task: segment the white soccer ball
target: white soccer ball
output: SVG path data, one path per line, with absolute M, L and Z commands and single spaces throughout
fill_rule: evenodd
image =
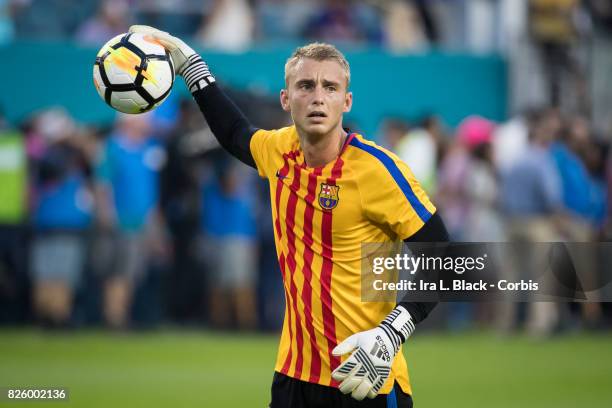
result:
M 94 84 L 99 95 L 108 105 L 121 112 L 134 114 L 148 111 L 161 104 L 170 93 L 175 77 L 173 65 L 170 55 L 154 38 L 140 33 L 125 33 L 114 37 L 103 46 L 98 53 L 93 68 L 93 74 Z

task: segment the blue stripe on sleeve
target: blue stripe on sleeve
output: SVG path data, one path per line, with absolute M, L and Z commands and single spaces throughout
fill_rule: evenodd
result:
M 362 142 L 356 137 L 350 141 L 350 145 L 358 148 L 374 156 L 382 163 L 398 185 L 413 208 L 419 217 L 424 223 L 428 221 L 432 214 L 429 212 L 416 196 L 410 185 L 392 158 L 383 151 Z

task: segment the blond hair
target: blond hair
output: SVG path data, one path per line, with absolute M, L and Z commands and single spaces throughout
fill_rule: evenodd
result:
M 307 58 L 317 61 L 335 61 L 340 65 L 344 72 L 346 79 L 346 85 L 348 89 L 350 81 L 350 67 L 348 62 L 344 55 L 334 46 L 330 44 L 316 42 L 297 48 L 294 52 L 287 60 L 285 66 L 285 83 L 287 84 L 289 73 L 293 70 L 300 60 Z

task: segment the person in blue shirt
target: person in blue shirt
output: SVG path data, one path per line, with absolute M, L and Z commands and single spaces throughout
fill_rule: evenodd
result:
M 568 122 L 559 139 L 552 147 L 551 152 L 561 177 L 562 195 L 566 214 L 564 231 L 566 240 L 572 242 L 591 242 L 595 240 L 597 232 L 603 227 L 606 208 L 605 188 L 588 169 L 587 162 L 593 148 L 590 126 L 586 118 L 574 117 Z M 588 287 L 595 287 L 600 279 L 597 275 L 596 255 L 594 251 L 590 256 L 577 257 L 578 266 L 583 272 L 582 281 Z M 590 325 L 596 325 L 601 317 L 602 313 L 600 304 L 595 302 L 582 302 L 581 307 L 583 319 Z
M 33 282 L 33 306 L 37 319 L 46 326 L 60 327 L 70 324 L 74 294 L 81 280 L 87 256 L 87 234 L 91 225 L 93 206 L 93 198 L 90 181 L 88 175 L 90 170 L 85 145 L 87 136 L 68 126 L 58 128 L 58 133 L 45 136 L 45 147 L 41 157 L 33 164 L 31 221 L 33 236 L 30 253 L 30 266 Z M 54 115 L 59 114 L 51 112 L 46 115 Z
M 581 229 L 585 230 L 579 240 L 590 240 L 593 233 L 593 227 L 602 222 L 602 209 L 604 202 L 598 183 L 588 170 L 584 160 L 587 155 L 591 143 L 589 125 L 586 119 L 578 117 L 572 120 L 562 134 L 560 140 L 553 144 L 551 151 L 562 180 L 563 203 L 573 222 L 584 225 Z
M 167 252 L 160 213 L 158 209 L 159 197 L 158 179 L 160 170 L 165 162 L 165 151 L 152 135 L 151 118 L 150 113 L 139 115 L 121 115 L 113 132 L 103 146 L 102 153 L 96 169 L 97 184 L 96 189 L 97 219 L 101 232 L 98 237 L 94 257 L 96 266 L 106 278 L 104 293 L 104 316 L 110 327 L 121 328 L 129 324 L 129 313 L 134 288 L 145 275 L 150 257 L 155 254 L 163 254 Z
M 528 146 L 517 161 L 501 172 L 500 198 L 503 212 L 507 218 L 506 228 L 509 241 L 515 244 L 553 242 L 561 241 L 563 225 L 563 208 L 561 182 L 560 176 L 552 156 L 550 147 L 556 136 L 559 128 L 558 114 L 553 109 L 537 113 L 531 125 Z M 559 304 L 552 302 L 528 302 L 525 323 L 528 333 L 536 337 L 549 335 L 556 327 L 560 320 Z M 511 279 L 532 279 L 541 272 L 538 268 L 544 261 L 541 257 L 541 253 L 528 246 L 521 252 L 522 245 L 512 245 L 509 260 L 517 265 L 509 270 L 522 271 Z M 513 326 L 517 319 L 517 309 L 512 307 L 504 310 L 507 321 L 512 322 L 508 327 Z
M 232 163 L 220 158 L 215 165 L 214 176 L 205 182 L 202 189 L 202 209 L 201 228 L 203 236 L 202 251 L 209 276 L 211 323 L 217 327 L 223 327 L 234 319 L 240 329 L 252 329 L 256 327 L 257 321 L 255 292 L 257 269 L 257 234 L 255 216 L 255 193 L 252 189 L 252 175 L 244 172 L 244 166 Z

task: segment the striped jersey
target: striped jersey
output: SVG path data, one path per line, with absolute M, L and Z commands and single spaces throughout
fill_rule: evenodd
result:
M 376 327 L 394 307 L 394 302 L 361 302 L 361 244 L 367 242 L 392 242 L 406 239 L 419 230 L 436 210 L 406 164 L 400 161 L 396 155 L 355 133 L 348 136 L 339 156 L 333 161 L 323 166 L 314 168 L 306 166 L 295 126 L 274 130 L 258 130 L 251 138 L 250 149 L 260 176 L 269 179 L 276 248 L 285 291 L 286 309 L 275 370 L 296 379 L 328 386 L 338 386 L 330 374 L 340 363 L 340 357 L 331 355 L 333 348 L 350 335 Z M 395 379 L 404 392 L 411 394 L 406 362 L 401 351 L 394 360 L 389 378 L 379 393 L 388 394 Z

